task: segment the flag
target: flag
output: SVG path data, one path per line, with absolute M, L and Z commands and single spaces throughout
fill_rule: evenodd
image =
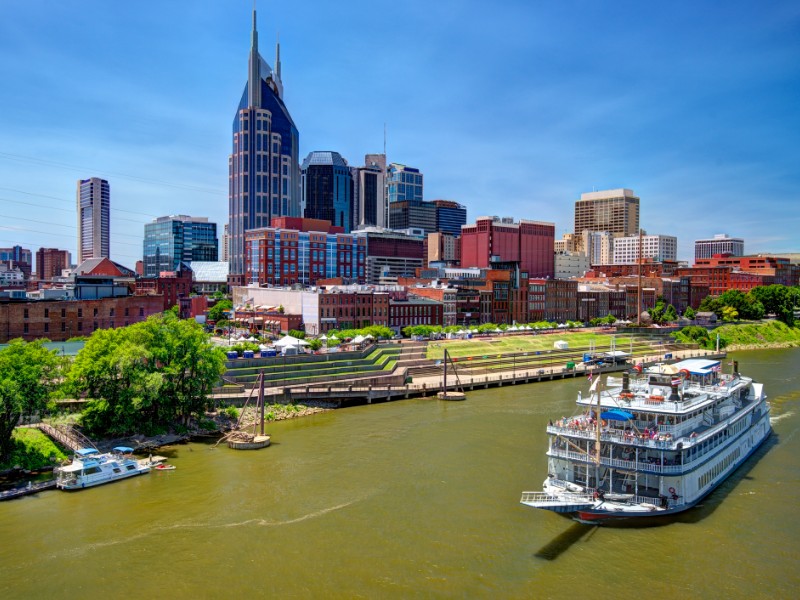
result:
M 671 385 L 674 386 L 680 385 L 682 379 L 678 377 L 674 377 L 671 381 Z
M 593 374 L 591 371 L 588 375 L 588 380 L 591 384 L 593 378 Z
M 714 372 L 718 372 L 722 369 L 721 368 L 719 364 L 716 364 L 710 369 Z

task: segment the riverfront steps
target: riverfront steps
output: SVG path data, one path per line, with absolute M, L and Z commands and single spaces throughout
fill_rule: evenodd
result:
M 418 378 L 414 382 L 400 385 L 359 385 L 356 381 L 346 385 L 305 385 L 266 389 L 265 394 L 272 397 L 273 402 L 302 403 L 320 401 L 340 407 L 391 401 L 410 398 L 431 396 L 443 390 L 440 374 Z M 511 385 L 517 385 L 559 380 L 577 377 L 584 377 L 590 372 L 597 375 L 628 370 L 631 365 L 621 364 L 585 370 L 584 365 L 576 365 L 575 369 L 557 368 L 548 368 L 533 370 L 510 369 L 504 372 L 487 374 L 482 376 L 460 375 L 460 382 L 453 381 L 447 386 L 448 390 L 462 389 L 466 391 Z M 675 352 L 675 360 L 693 357 L 716 359 L 725 357 L 726 353 L 716 353 L 709 351 L 692 350 Z M 215 398 L 235 404 L 244 397 L 240 394 L 216 394 Z M 662 356 L 639 357 L 645 367 L 664 361 Z

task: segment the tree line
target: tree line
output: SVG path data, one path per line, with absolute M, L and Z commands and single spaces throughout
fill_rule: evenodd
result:
M 65 359 L 44 346 L 43 340 L 28 342 L 14 340 L 0 352 L 0 461 L 11 453 L 11 433 L 22 416 L 42 412 L 54 407 L 50 402 L 57 398 L 87 398 L 79 421 L 89 434 L 104 437 L 137 433 L 154 434 L 178 425 L 188 425 L 191 419 L 201 417 L 209 407 L 211 390 L 225 371 L 225 355 L 222 349 L 214 346 L 200 325 L 190 320 L 180 320 L 171 310 L 127 327 L 95 331 L 73 360 Z

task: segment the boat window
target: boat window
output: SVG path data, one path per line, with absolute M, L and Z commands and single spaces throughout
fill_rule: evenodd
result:
M 120 473 L 121 471 L 121 469 L 119 468 L 114 468 L 113 471 L 115 473 Z
M 101 471 L 100 467 L 96 466 L 95 466 L 84 469 L 83 473 L 84 475 L 88 475 L 95 474 L 101 472 Z
M 135 465 L 127 465 L 127 470 L 133 470 L 135 469 Z

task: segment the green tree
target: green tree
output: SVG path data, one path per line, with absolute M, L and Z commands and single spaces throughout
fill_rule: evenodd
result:
M 676 310 L 674 306 L 669 304 L 664 312 L 663 317 L 664 322 L 674 323 L 678 319 L 678 315 Z
M 96 331 L 76 357 L 68 379 L 69 389 L 75 394 L 91 398 L 82 415 L 82 422 L 92 433 L 113 435 L 160 429 L 176 423 L 186 424 L 191 416 L 199 416 L 206 407 L 209 393 L 225 369 L 225 358 L 223 350 L 212 345 L 200 325 L 190 320 L 183 321 L 167 312 L 125 328 Z
M 739 313 L 734 307 L 730 306 L 725 306 L 723 309 L 723 314 L 722 319 L 727 322 L 734 321 L 738 319 Z
M 685 309 L 683 316 L 687 319 L 690 320 L 694 320 L 696 317 L 696 311 L 690 306 Z
M 11 435 L 20 418 L 45 408 L 49 393 L 55 386 L 60 374 L 60 362 L 56 353 L 45 348 L 41 340 L 27 343 L 19 339 L 11 341 L 7 348 L 0 350 L 0 463 L 8 456 L 12 448 Z
M 208 310 L 207 315 L 208 320 L 218 323 L 226 318 L 226 311 L 230 311 L 232 308 L 232 301 L 227 299 L 218 300 L 215 305 Z

